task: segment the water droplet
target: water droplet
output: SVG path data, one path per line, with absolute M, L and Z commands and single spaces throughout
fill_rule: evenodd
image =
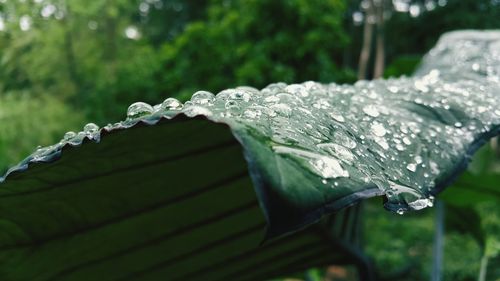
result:
M 292 111 L 291 107 L 287 105 L 282 103 L 278 103 L 271 106 L 270 105 L 270 109 L 271 109 L 279 115 L 285 117 L 290 117 Z
M 460 122 L 455 122 L 454 125 L 455 127 L 459 128 L 463 126 L 464 125 Z
M 243 113 L 243 117 L 250 119 L 257 119 L 261 116 L 262 112 L 258 109 L 254 109 L 248 108 Z
M 409 171 L 414 172 L 416 171 L 417 167 L 417 165 L 413 163 L 411 163 L 406 166 L 406 167 Z
M 83 131 L 87 134 L 95 134 L 97 131 L 98 133 L 99 127 L 94 123 L 89 123 L 84 126 Z
M 251 98 L 251 94 L 249 92 L 242 90 L 234 90 L 229 94 L 229 98 L 235 100 L 241 100 L 245 102 L 249 102 Z
M 321 109 L 326 110 L 331 108 L 331 104 L 325 99 L 320 99 L 316 101 L 312 104 L 313 107 L 317 109 Z
M 383 149 L 387 150 L 389 149 L 389 145 L 385 139 L 381 137 L 375 137 L 374 139 L 376 143 L 382 147 Z M 377 151 L 379 155 L 385 158 L 385 155 L 383 154 L 379 151 Z
M 202 105 L 206 105 L 212 103 L 215 97 L 211 92 L 205 91 L 196 91 L 191 98 L 191 102 L 192 102 L 195 104 Z
M 369 105 L 364 107 L 363 108 L 363 112 L 368 115 L 372 117 L 378 117 L 380 114 L 376 107 L 373 105 Z
M 394 86 L 390 86 L 389 85 L 388 90 L 393 93 L 397 93 L 399 91 L 398 87 Z
M 399 208 L 396 212 L 398 213 L 396 214 L 403 215 L 404 215 L 405 211 L 401 208 Z
M 419 90 L 420 91 L 425 93 L 429 92 L 429 88 L 427 86 L 427 82 L 426 84 L 425 80 L 416 80 L 414 83 L 415 89 Z
M 146 103 L 142 102 L 136 102 L 129 106 L 128 110 L 127 111 L 127 117 L 131 119 L 135 119 L 143 116 L 150 115 L 154 110 L 152 106 Z
M 311 163 L 320 173 L 323 178 L 332 178 L 345 177 L 349 177 L 349 175 L 348 171 L 343 169 L 338 160 L 335 159 L 330 157 L 319 157 L 319 158 L 312 161 Z
M 376 136 L 380 137 L 384 136 L 387 132 L 385 128 L 381 123 L 375 122 L 371 125 L 371 132 Z
M 339 114 L 335 113 L 329 113 L 330 116 L 335 120 L 341 123 L 345 122 L 345 120 L 343 116 Z
M 230 116 L 238 116 L 241 114 L 241 110 L 242 110 L 238 102 L 233 100 L 228 100 L 225 104 L 225 108 Z
M 357 146 L 356 142 L 349 136 L 344 132 L 340 130 L 335 130 L 337 131 L 334 131 L 332 140 L 339 144 L 340 144 L 348 148 L 353 149 Z
M 429 162 L 429 163 L 431 170 L 432 173 L 436 175 L 440 173 L 440 171 L 437 163 L 436 163 L 432 161 Z
M 99 133 L 99 127 L 95 124 L 93 123 L 89 123 L 84 126 L 83 131 L 86 136 L 91 139 L 98 140 L 100 136 Z
M 411 142 L 408 137 L 404 137 L 403 139 L 403 143 L 407 145 L 410 145 L 411 143 Z
M 287 92 L 298 96 L 305 97 L 309 96 L 309 92 L 307 90 L 303 85 L 297 84 L 290 84 L 292 85 L 288 85 L 285 89 Z
M 183 104 L 178 100 L 174 98 L 171 97 L 166 99 L 162 102 L 161 107 L 165 110 L 180 110 L 183 108 Z
M 36 151 L 31 155 L 31 161 L 38 162 L 40 162 L 48 160 L 47 157 L 51 154 L 52 148 L 52 147 L 48 146 L 50 147 L 38 147 Z
M 292 157 L 299 158 L 306 160 L 306 162 L 310 164 L 314 171 L 324 179 L 333 178 L 345 177 L 349 177 L 349 173 L 347 170 L 343 169 L 339 161 L 333 157 L 329 157 L 312 152 L 301 149 L 294 148 L 285 146 L 273 146 L 274 151 L 279 154 L 283 154 L 288 155 Z
M 199 115 L 206 116 L 210 116 L 213 114 L 211 110 L 207 108 L 202 106 L 194 105 L 190 104 L 190 105 L 184 107 L 183 113 L 190 117 L 198 116 Z
M 414 210 L 420 210 L 428 207 L 432 207 L 433 205 L 433 200 L 430 198 L 424 198 L 422 199 L 418 199 L 412 202 L 409 202 L 408 205 Z
M 423 161 L 422 157 L 420 155 L 416 155 L 418 156 L 414 156 L 416 157 L 414 158 L 416 163 L 419 164 L 421 164 Z
M 72 131 L 67 131 L 69 132 L 66 132 L 63 138 L 63 140 L 68 141 L 75 137 L 77 135 L 76 133 Z

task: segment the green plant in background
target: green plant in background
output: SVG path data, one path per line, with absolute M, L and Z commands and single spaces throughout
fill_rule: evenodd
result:
M 35 2 L 31 1 L 0 3 L 5 27 L 0 33 L 1 57 L 1 92 L 28 90 L 35 96 L 48 95 L 64 99 L 76 109 L 84 112 L 90 120 L 102 122 L 119 118 L 123 107 L 137 100 L 153 102 L 168 96 L 187 98 L 186 93 L 201 88 L 216 91 L 235 85 L 247 84 L 262 87 L 273 81 L 353 81 L 352 71 L 341 68 L 341 50 L 349 40 L 342 24 L 344 1 L 215 1 L 195 3 L 188 1 L 143 2 L 139 5 L 128 1 L 93 1 L 90 6 L 86 1 Z M 295 45 L 293 53 L 289 45 Z M 20 28 L 21 20 L 25 27 Z M 329 37 L 321 36 L 328 33 Z
M 28 155 L 33 149 L 33 144 L 46 146 L 52 143 L 66 131 L 82 125 L 84 118 L 80 113 L 74 111 L 63 103 L 49 96 L 38 98 L 34 98 L 28 93 L 17 92 L 6 95 L 0 97 L 0 165 L 2 172 L 10 165 L 18 161 L 21 155 Z M 60 120 L 64 120 L 63 124 Z
M 448 205 L 450 221 L 449 225 L 451 230 L 453 230 L 470 235 L 475 241 L 480 250 L 480 267 L 477 272 L 478 280 L 490 280 L 487 275 L 493 276 L 497 273 L 498 263 L 496 259 L 499 254 L 499 246 L 500 204 L 500 194 L 498 187 L 500 180 L 500 161 L 494 149 L 490 146 L 485 146 L 477 155 L 472 162 L 467 172 L 458 179 L 449 190 L 443 192 L 443 198 Z M 488 263 L 491 258 L 492 262 Z
M 2 3 L 4 29 L 0 34 L 1 56 L 0 65 L 1 93 L 28 91 L 30 95 L 37 98 L 46 96 L 63 101 L 76 110 L 97 121 L 110 120 L 117 117 L 116 108 L 125 107 L 131 100 L 142 99 L 157 99 L 161 94 L 157 86 L 159 82 L 157 78 L 158 70 L 161 64 L 153 47 L 146 39 L 141 39 L 138 24 L 134 17 L 137 13 L 137 8 L 128 1 L 94 1 L 90 4 L 86 1 L 61 1 L 57 2 L 37 1 L 10 2 Z
M 212 1 L 207 10 L 207 20 L 189 23 L 183 32 L 170 43 L 163 44 L 162 52 L 164 64 L 163 91 L 169 93 L 180 93 L 184 100 L 193 92 L 201 88 L 214 92 L 239 85 L 250 85 L 260 88 L 275 81 L 294 82 L 312 80 L 323 82 L 335 81 L 342 82 L 353 82 L 355 77 L 350 69 L 341 69 L 342 51 L 349 39 L 342 25 L 342 18 L 345 8 L 344 2 L 335 0 L 321 1 L 306 1 L 302 0 L 284 1 Z
M 421 56 L 415 55 L 401 55 L 393 60 L 393 62 L 386 67 L 384 74 L 384 78 L 394 77 L 398 77 L 404 75 L 410 75 L 414 72 L 421 60 Z

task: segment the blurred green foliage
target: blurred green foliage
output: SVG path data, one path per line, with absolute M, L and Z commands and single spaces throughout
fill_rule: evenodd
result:
M 384 77 L 386 78 L 393 77 L 397 77 L 402 75 L 406 75 L 408 76 L 412 74 L 416 69 L 421 60 L 421 56 L 415 55 L 401 55 L 394 59 L 386 68 L 384 72 Z
M 86 120 L 101 124 L 122 119 L 129 104 L 139 100 L 155 104 L 170 96 L 186 99 L 193 91 L 204 89 L 215 92 L 238 85 L 262 87 L 271 82 L 302 82 L 307 80 L 346 83 L 354 81 L 362 35 L 362 26 L 353 26 L 352 13 L 359 10 L 360 1 L 326 0 L 158 0 L 131 1 L 121 0 L 69 0 L 0 1 L 0 165 L 2 169 L 18 161 L 38 145 L 46 145 L 58 140 L 66 130 L 78 130 Z M 445 280 L 476 280 L 481 260 L 487 260 L 487 280 L 495 280 L 500 261 L 500 208 L 498 159 L 490 148 L 480 152 L 468 172 L 441 196 L 447 205 L 447 242 L 445 250 Z M 385 23 L 387 77 L 411 74 L 423 53 L 433 46 L 443 32 L 456 29 L 500 28 L 500 1 L 484 0 L 448 0 L 444 6 L 436 4 L 434 9 L 414 18 L 408 13 L 388 11 L 391 16 Z M 429 275 L 433 225 L 433 211 L 421 212 L 410 216 L 398 217 L 381 210 L 379 202 L 369 202 L 365 218 L 367 250 L 388 280 L 427 280 Z M 303 279 L 318 280 L 318 271 L 311 272 Z
M 274 81 L 297 82 L 308 80 L 350 82 L 355 81 L 353 71 L 339 67 L 342 51 L 349 39 L 342 23 L 345 7 L 344 2 L 339 0 L 315 1 L 296 0 L 290 1 L 201 1 L 198 6 L 192 1 L 158 1 L 164 6 L 161 10 L 148 2 L 135 3 L 127 1 L 111 1 L 97 0 L 89 4 L 85 1 L 64 1 L 50 17 L 42 13 L 52 1 L 38 3 L 29 1 L 0 4 L 5 14 L 20 17 L 12 22 L 6 21 L 6 30 L 0 33 L 0 92 L 28 90 L 36 96 L 50 95 L 63 100 L 86 115 L 91 120 L 102 123 L 122 118 L 124 109 L 131 103 L 138 100 L 155 103 L 169 96 L 185 98 L 194 91 L 200 89 L 219 91 L 232 86 L 247 84 L 260 88 Z M 29 16 L 30 25 L 29 30 L 23 30 L 18 27 L 21 16 Z M 137 37 L 127 38 L 127 29 L 137 30 Z M 141 16 L 145 4 L 149 12 L 147 16 Z
M 207 20 L 194 22 L 187 25 L 184 32 L 170 44 L 165 44 L 162 49 L 165 73 L 163 83 L 164 91 L 170 93 L 180 93 L 182 97 L 186 97 L 196 90 L 202 88 L 217 92 L 226 88 L 241 85 L 251 85 L 255 87 L 263 87 L 271 82 L 281 81 L 289 83 L 311 80 L 322 81 L 352 82 L 355 77 L 352 70 L 339 68 L 342 57 L 342 51 L 349 39 L 342 25 L 345 4 L 341 1 L 329 0 L 228 1 L 213 1 L 208 8 Z
M 26 156 L 33 151 L 36 145 L 40 145 L 44 146 L 53 144 L 54 140 L 60 138 L 67 131 L 75 128 L 82 127 L 84 118 L 82 114 L 71 110 L 61 102 L 52 97 L 48 96 L 37 98 L 32 97 L 29 93 L 19 92 L 1 96 L 0 101 L 0 166 L 4 169 L 10 164 L 18 162 L 21 156 Z

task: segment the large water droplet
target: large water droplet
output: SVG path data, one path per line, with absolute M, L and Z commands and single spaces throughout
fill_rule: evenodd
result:
M 84 126 L 83 131 L 87 134 L 94 134 L 98 132 L 99 128 L 95 123 L 89 123 Z
M 271 106 L 270 105 L 270 109 L 274 111 L 277 114 L 284 117 L 290 117 L 292 110 L 287 104 L 279 103 Z
M 309 151 L 304 150 L 285 146 L 272 146 L 276 153 L 280 154 L 284 154 L 288 155 L 292 157 L 304 159 L 308 163 L 314 171 L 324 179 L 343 177 L 349 177 L 349 173 L 347 170 L 343 169 L 339 161 L 333 157 L 329 157 Z
M 191 98 L 191 102 L 192 102 L 195 104 L 204 105 L 212 103 L 215 97 L 211 92 L 205 91 L 196 91 Z
M 143 116 L 150 115 L 154 110 L 152 106 L 146 103 L 142 102 L 136 102 L 129 106 L 129 107 L 127 111 L 127 117 L 130 119 L 135 119 Z
M 76 133 L 72 131 L 67 131 L 69 132 L 66 132 L 63 138 L 64 141 L 68 141 L 72 139 L 77 135 Z
M 91 139 L 98 140 L 99 138 L 99 126 L 93 123 L 89 123 L 85 125 L 83 129 L 83 132 L 87 137 Z
M 348 171 L 343 169 L 338 160 L 335 159 L 330 157 L 319 157 L 319 158 L 312 161 L 311 163 L 320 173 L 323 178 L 332 178 L 345 177 L 349 177 L 349 175 Z
M 241 114 L 242 109 L 238 101 L 232 100 L 228 100 L 225 104 L 225 108 L 229 116 L 240 116 Z
M 241 90 L 234 90 L 230 92 L 229 97 L 231 99 L 236 100 L 240 100 L 245 102 L 249 102 L 251 99 L 251 95 L 249 92 L 239 89 Z
M 297 84 L 291 84 L 286 87 L 285 90 L 290 93 L 298 96 L 305 97 L 309 96 L 309 92 L 307 90 L 303 85 Z
M 178 100 L 174 98 L 171 97 L 166 99 L 162 102 L 161 107 L 165 110 L 180 110 L 183 108 L 183 104 Z
M 421 199 L 418 199 L 412 202 L 408 202 L 408 205 L 414 210 L 420 210 L 428 207 L 432 207 L 433 205 L 433 199 L 431 198 L 425 198 Z

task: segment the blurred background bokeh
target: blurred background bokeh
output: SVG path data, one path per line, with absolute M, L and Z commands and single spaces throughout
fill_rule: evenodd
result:
M 357 80 L 411 75 L 422 57 L 445 31 L 461 29 L 500 29 L 500 0 L 190 0 L 0 0 L 0 168 L 4 169 L 26 156 L 38 145 L 48 145 L 58 140 L 67 130 L 78 130 L 89 121 L 102 125 L 123 119 L 128 105 L 136 101 L 159 103 L 169 96 L 185 100 L 195 91 L 202 89 L 216 93 L 226 88 L 245 85 L 261 88 L 272 82 L 296 83 L 311 80 L 322 82 L 351 83 Z M 448 280 L 500 280 L 500 186 L 498 148 L 493 142 L 479 153 L 469 171 L 451 188 L 442 195 L 446 205 L 446 229 L 443 279 Z M 429 280 L 431 268 L 435 210 L 431 209 L 403 216 L 392 214 L 382 209 L 380 199 L 369 201 L 364 213 L 365 249 L 373 261 L 382 280 Z M 355 278 L 350 268 L 331 267 L 311 270 L 298 275 L 299 280 L 351 280 Z

